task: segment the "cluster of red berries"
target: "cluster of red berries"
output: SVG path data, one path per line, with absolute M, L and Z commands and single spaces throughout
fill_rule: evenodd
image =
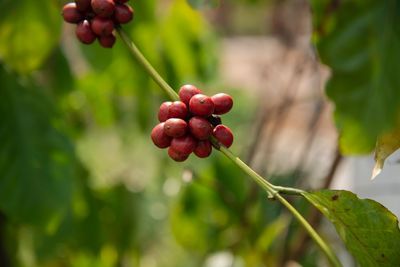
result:
M 165 148 L 169 147 L 168 154 L 172 159 L 178 162 L 185 161 L 192 152 L 197 156 L 201 158 L 208 157 L 212 151 L 212 144 L 209 140 L 211 134 L 223 145 L 229 148 L 233 142 L 233 135 L 230 129 L 222 124 L 220 117 L 218 115 L 224 114 L 230 111 L 233 105 L 232 97 L 222 92 L 211 97 L 204 95 L 201 90 L 192 85 L 185 85 L 180 88 L 179 93 L 180 101 L 162 103 L 158 113 L 159 124 L 154 127 L 151 133 L 151 137 L 154 144 L 160 148 Z
M 113 31 L 116 25 L 128 23 L 133 19 L 133 10 L 129 5 L 125 4 L 128 0 L 75 0 L 75 2 L 68 3 L 63 8 L 62 16 L 66 22 L 77 24 L 76 33 L 77 38 L 84 44 L 92 44 L 97 38 L 101 46 L 106 48 L 110 48 L 114 45 L 116 38 Z

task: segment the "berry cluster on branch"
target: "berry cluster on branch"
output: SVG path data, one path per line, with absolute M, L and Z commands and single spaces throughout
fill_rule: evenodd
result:
M 116 38 L 113 31 L 117 25 L 125 24 L 131 21 L 133 17 L 133 10 L 126 2 L 129 0 L 75 0 L 74 2 L 68 3 L 63 7 L 62 15 L 65 21 L 69 23 L 77 24 L 76 33 L 77 38 L 84 44 L 92 44 L 97 38 L 100 44 L 100 45 L 106 48 L 110 48 L 114 45 Z
M 211 97 L 204 95 L 201 90 L 192 85 L 185 85 L 180 88 L 179 93 L 180 101 L 170 102 L 170 101 L 162 103 L 159 109 L 158 118 L 160 123 L 154 127 L 151 133 L 151 137 L 154 144 L 160 148 L 168 148 L 168 154 L 173 160 L 180 162 L 185 161 L 192 152 L 200 158 L 206 158 L 212 153 L 212 144 L 209 139 L 212 135 L 223 145 L 227 147 L 231 146 L 233 142 L 233 135 L 231 131 L 227 126 L 223 125 L 219 116 L 230 111 L 233 105 L 232 97 L 222 92 Z

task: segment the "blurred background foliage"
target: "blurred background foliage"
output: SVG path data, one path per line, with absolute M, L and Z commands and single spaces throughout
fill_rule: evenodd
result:
M 201 266 L 280 266 L 285 259 L 285 254 L 296 241 L 297 226 L 277 204 L 266 200 L 266 196 L 244 178 L 242 173 L 216 152 L 207 161 L 190 158 L 186 164 L 176 164 L 151 144 L 149 133 L 156 121 L 156 111 L 166 97 L 136 63 L 120 41 L 112 50 L 103 49 L 97 44 L 87 46 L 79 44 L 75 38 L 73 26 L 64 24 L 59 13 L 65 1 L 1 0 L 0 5 L 0 242 L 0 266 L 69 266 L 73 267 L 100 266 L 182 267 Z M 261 26 L 265 19 L 261 10 L 271 10 L 277 1 L 246 0 L 232 1 L 234 19 L 228 24 L 222 18 L 215 26 L 205 19 L 213 9 L 219 6 L 219 1 L 151 0 L 138 0 L 131 3 L 136 11 L 134 22 L 124 27 L 149 60 L 169 83 L 176 89 L 185 83 L 196 84 L 209 94 L 223 91 L 232 94 L 235 100 L 234 110 L 224 117 L 224 123 L 234 129 L 236 141 L 233 150 L 240 155 L 246 155 L 245 149 L 251 145 L 248 136 L 257 108 L 254 104 L 257 97 L 236 88 L 229 88 L 221 81 L 218 71 L 219 37 L 243 33 L 264 34 L 272 30 Z M 319 266 L 319 252 L 312 246 L 296 260 L 306 266 Z M 283 176 L 273 176 L 282 184 L 293 185 L 297 175 L 290 173 Z M 301 200 L 297 205 L 300 210 L 309 211 Z

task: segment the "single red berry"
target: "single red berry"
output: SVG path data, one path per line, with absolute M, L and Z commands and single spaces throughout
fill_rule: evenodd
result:
M 76 5 L 78 10 L 81 12 L 87 12 L 91 10 L 91 0 L 75 0 Z
M 175 151 L 181 154 L 188 155 L 193 152 L 196 147 L 197 143 L 196 139 L 191 135 L 189 134 L 187 135 L 182 137 L 174 138 L 172 139 L 171 144 L 171 148 Z
M 215 106 L 214 113 L 215 114 L 219 115 L 224 114 L 230 111 L 233 105 L 233 100 L 231 96 L 227 94 L 223 93 L 219 93 L 211 97 L 212 100 Z
M 114 15 L 114 19 L 116 23 L 123 24 L 125 24 L 131 21 L 133 17 L 134 13 L 133 9 L 128 5 L 122 4 L 117 4 L 115 7 Z
M 165 148 L 170 146 L 172 139 L 171 137 L 167 136 L 164 132 L 164 123 L 158 123 L 153 129 L 151 133 L 151 138 L 153 142 L 157 147 L 161 148 Z
M 114 24 L 112 20 L 110 19 L 104 18 L 97 16 L 91 21 L 91 26 L 92 30 L 96 35 L 101 36 L 107 36 L 111 35 L 113 30 L 114 30 Z
M 172 118 L 165 121 L 164 126 L 164 130 L 165 134 L 171 137 L 181 137 L 185 135 L 187 133 L 188 127 L 187 123 L 184 120 L 176 118 Z
M 65 21 L 69 23 L 78 23 L 84 19 L 83 15 L 79 12 L 75 3 L 69 3 L 65 5 L 64 5 L 62 13 L 64 20 Z
M 197 116 L 193 117 L 189 120 L 189 128 L 192 135 L 196 138 L 200 140 L 205 140 L 209 138 L 212 133 L 213 129 L 213 128 L 210 122 L 206 119 L 202 117 Z
M 195 115 L 201 116 L 203 117 L 207 117 L 213 114 L 214 110 L 214 104 L 210 97 L 207 96 L 202 94 L 196 94 L 190 99 L 189 104 L 189 108 L 191 112 Z
M 183 154 L 176 151 L 171 147 L 170 146 L 168 150 L 168 154 L 174 161 L 178 162 L 182 162 L 186 160 L 189 156 L 191 154 Z
M 231 130 L 226 126 L 221 124 L 221 125 L 216 126 L 213 131 L 213 136 L 222 144 L 226 147 L 228 148 L 232 145 L 233 141 L 233 135 Z
M 207 118 L 207 119 L 214 127 L 218 125 L 222 124 L 222 120 L 221 120 L 220 116 L 214 115 L 212 115 Z
M 90 24 L 87 20 L 84 20 L 77 25 L 76 30 L 76 35 L 79 40 L 83 43 L 86 44 L 90 44 L 94 42 L 96 38 L 96 36 L 94 32 L 92 30 Z
M 115 8 L 115 4 L 113 0 L 91 0 L 91 5 L 94 12 L 101 17 L 106 18 L 108 18 L 112 16 L 114 12 Z
M 192 85 L 184 85 L 180 88 L 179 92 L 179 96 L 181 101 L 187 105 L 189 108 L 189 102 L 192 97 L 197 94 L 201 94 L 202 92 L 201 90 L 196 87 Z
M 179 101 L 174 101 L 169 107 L 168 114 L 169 118 L 176 118 L 185 119 L 187 115 L 188 111 L 186 106 L 183 102 Z
M 161 122 L 163 122 L 170 118 L 169 115 L 169 107 L 171 106 L 172 102 L 168 101 L 163 103 L 160 106 L 158 114 L 158 120 Z
M 112 48 L 116 41 L 116 37 L 112 34 L 105 36 L 99 36 L 98 39 L 101 46 L 105 48 Z
M 194 154 L 200 158 L 205 158 L 209 156 L 211 154 L 212 150 L 212 146 L 209 140 L 203 140 L 198 142 L 196 147 L 193 152 L 194 152 Z

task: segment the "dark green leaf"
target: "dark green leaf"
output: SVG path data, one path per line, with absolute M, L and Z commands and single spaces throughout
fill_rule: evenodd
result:
M 319 192 L 306 193 L 302 194 L 329 219 L 335 226 L 337 231 L 349 250 L 362 267 L 391 266 L 395 267 L 400 266 L 400 231 L 397 218 L 386 208 L 377 202 L 367 199 L 360 199 L 354 194 L 347 191 L 328 190 L 318 191 Z

